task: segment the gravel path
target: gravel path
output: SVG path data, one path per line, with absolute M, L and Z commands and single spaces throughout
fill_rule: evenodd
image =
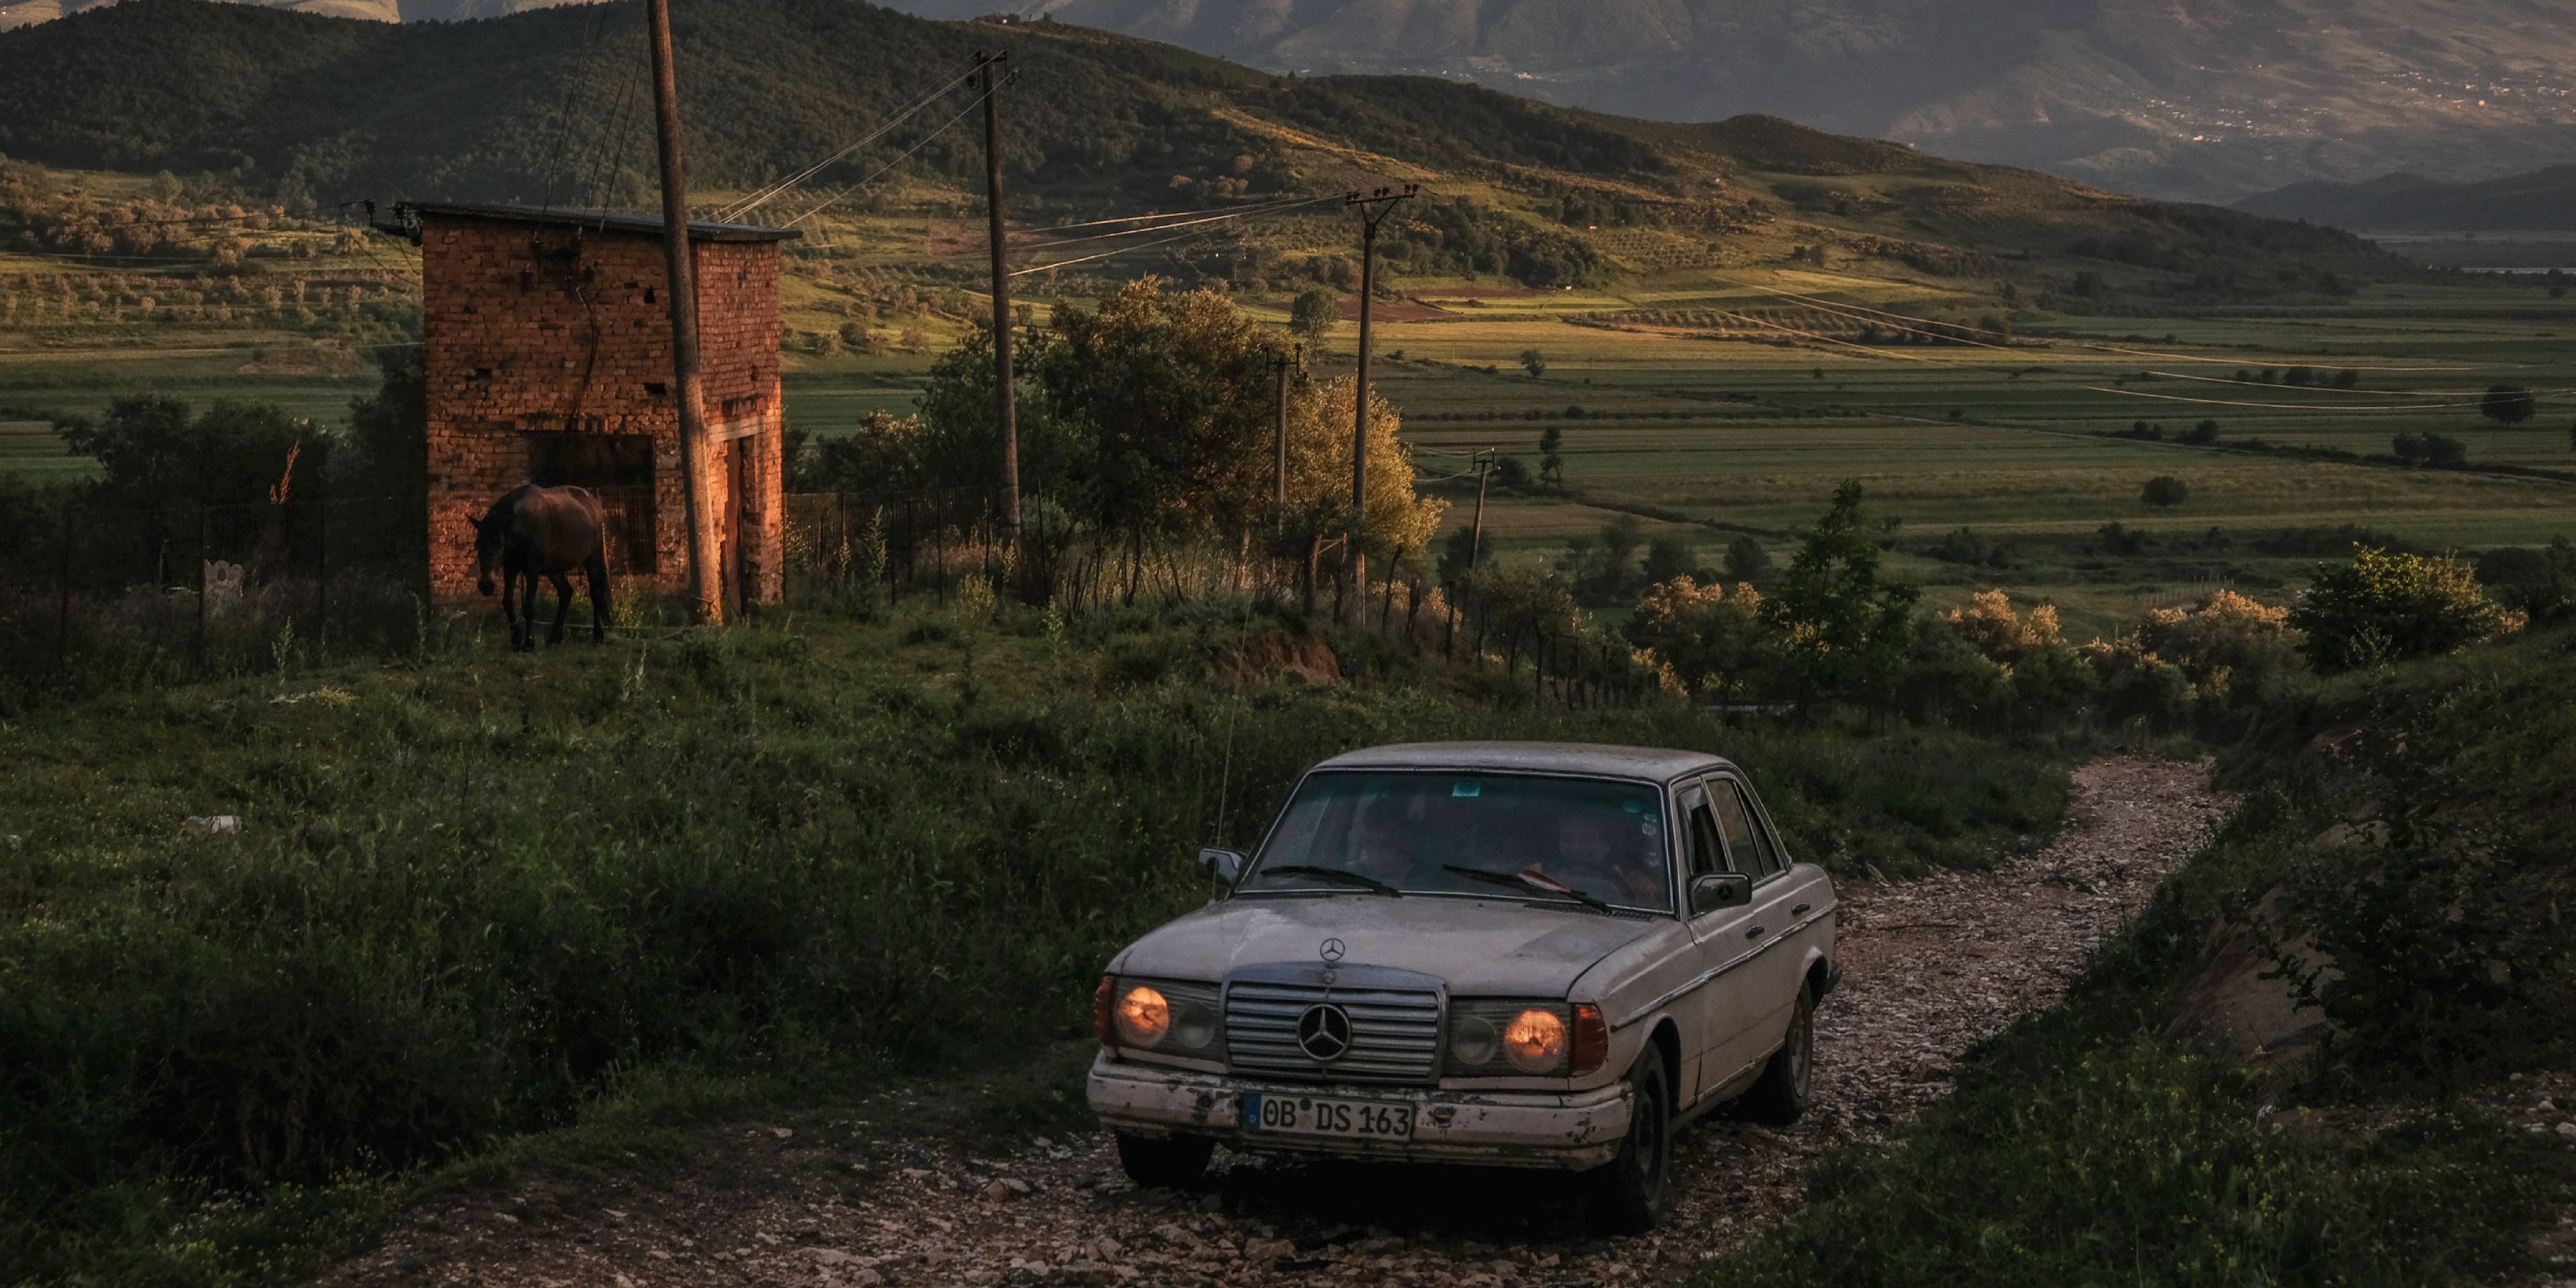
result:
M 1952 1061 L 2022 1013 L 2052 1004 L 2073 972 L 2217 826 L 2233 802 L 2208 788 L 2206 765 L 2124 758 L 2094 761 L 2075 772 L 2075 822 L 2046 849 L 1981 873 L 1948 873 L 1901 885 L 1846 884 L 1840 920 L 1845 983 L 1820 1009 L 1817 1103 L 1801 1123 L 1782 1131 L 1715 1116 L 1683 1134 L 1677 1152 L 1677 1208 L 1658 1233 L 1619 1241 L 1585 1238 L 1563 1179 L 1526 1173 L 1250 1160 L 1219 1153 L 1217 1175 L 1198 1193 L 1140 1192 L 1123 1179 L 1105 1137 L 1047 1141 L 990 1159 L 907 1146 L 904 1158 L 854 1158 L 824 1131 L 752 1127 L 711 1175 L 570 1201 L 553 1189 L 460 1198 L 418 1210 L 380 1249 L 327 1275 L 329 1284 L 453 1284 L 660 1288 L 665 1285 L 917 1285 L 1039 1283 L 1286 1285 L 1411 1284 L 1448 1288 L 1672 1282 L 1796 1206 L 1802 1166 L 1839 1142 L 1884 1139 L 1948 1089 Z

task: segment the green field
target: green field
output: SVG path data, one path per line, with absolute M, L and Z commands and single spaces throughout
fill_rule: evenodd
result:
M 1921 274 L 1881 259 L 1827 267 L 1782 261 L 1792 224 L 1675 266 L 1656 267 L 1655 233 L 1632 229 L 1600 234 L 1628 268 L 1612 286 L 1532 291 L 1499 279 L 1405 277 L 1376 330 L 1376 379 L 1406 418 L 1423 486 L 1453 502 L 1449 525 L 1471 518 L 1470 452 L 1499 447 L 1536 471 L 1541 431 L 1564 430 L 1565 487 L 1491 494 L 1485 523 L 1507 559 L 1541 561 L 1625 513 L 1691 543 L 1705 566 L 1747 533 L 1782 557 L 1840 479 L 1860 478 L 1906 572 L 1941 600 L 1993 585 L 2058 604 L 2075 632 L 2115 631 L 2144 609 L 2231 586 L 2277 600 L 2333 545 L 2281 543 L 2283 530 L 2364 527 L 2431 550 L 2538 544 L 2576 529 L 2576 483 L 2484 472 L 2492 466 L 2576 473 L 2576 300 L 2551 299 L 2538 283 L 2486 277 L 2384 281 L 2332 300 L 2161 308 L 2115 298 L 2102 314 L 2014 306 L 2010 285 Z M 232 287 L 171 281 L 157 310 L 145 298 L 160 278 L 38 253 L 0 253 L 0 315 L 39 320 L 0 334 L 0 475 L 38 483 L 80 473 L 37 417 L 94 412 L 124 393 L 264 400 L 330 425 L 375 384 L 373 358 L 397 323 L 418 259 L 395 238 L 315 252 L 282 230 L 255 252 Z M 930 186 L 874 211 L 824 218 L 791 251 L 782 300 L 789 419 L 819 437 L 845 433 L 866 412 L 908 414 L 930 365 L 987 309 L 955 195 Z M 2396 433 L 2431 431 L 2462 441 L 2470 468 L 2442 472 L 2245 450 L 2249 439 L 2280 447 L 2385 455 Z M 1037 319 L 1098 297 L 1117 277 L 1029 278 L 1021 296 Z M 1301 215 L 1264 231 L 1272 255 L 1333 250 L 1334 221 Z M 2539 414 L 2509 430 L 2480 418 L 2476 400 L 2496 383 L 2534 390 Z M 2012 551 L 1996 563 L 1964 568 L 1924 556 L 1958 527 Z M 283 284 L 313 309 L 216 307 L 240 282 Z M 1312 366 L 1318 379 L 1348 372 L 1356 328 L 1340 325 Z M 2158 511 L 2139 500 L 2146 479 L 2169 473 L 2190 486 L 2187 503 Z M 2108 556 L 2094 534 L 2110 522 L 2151 534 L 2147 553 Z M 1285 326 L 1288 295 L 1247 289 L 1232 297 L 1255 317 Z M 2204 418 L 2220 425 L 2215 447 L 2169 441 Z M 1148 255 L 1119 270 L 1191 272 L 1187 261 Z M 2111 437 L 2141 422 L 2162 426 L 2168 442 Z M 2295 367 L 2315 371 L 2316 384 L 2281 383 Z M 1542 377 L 1521 369 L 1529 350 L 1545 356 Z

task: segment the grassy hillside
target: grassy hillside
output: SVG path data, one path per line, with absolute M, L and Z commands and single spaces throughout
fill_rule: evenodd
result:
M 1577 233 L 1641 228 L 1702 259 L 1749 233 L 1823 237 L 1941 275 L 2012 276 L 2027 256 L 2087 255 L 2164 274 L 2175 291 L 2271 290 L 2282 268 L 2366 276 L 2400 269 L 2357 241 L 2233 213 L 2120 198 L 2023 171 L 1939 161 L 1899 147 L 1834 137 L 1761 116 L 1682 127 L 1566 110 L 1440 80 L 1373 77 L 1281 78 L 1165 46 L 1057 25 L 936 24 L 841 0 L 740 0 L 677 6 L 696 180 L 711 189 L 751 187 L 837 148 L 902 105 L 963 73 L 975 49 L 1007 49 L 1021 77 L 1009 96 L 1010 165 L 1040 224 L 1050 201 L 1209 204 L 1401 179 L 1486 198 L 1508 218 Z M 649 189 L 633 3 L 544 10 L 491 22 L 395 27 L 196 0 L 138 0 L 0 36 L 0 78 L 21 89 L 0 106 L 0 152 L 64 166 L 212 174 L 295 205 L 360 196 L 639 201 Z M 912 172 L 933 183 L 971 187 L 981 150 L 969 130 L 931 137 Z M 822 179 L 856 178 L 894 160 L 920 136 L 899 132 Z
M 2220 200 L 2299 178 L 2354 179 L 2405 167 L 2459 179 L 2562 158 L 2576 120 L 2565 99 L 2574 44 L 2549 11 L 2513 0 L 2202 0 L 2159 6 L 2103 0 L 1610 0 L 1573 6 L 1551 0 L 1396 0 L 1375 4 L 1208 5 L 1181 0 L 1037 0 L 1011 9 L 1161 39 L 1268 68 L 1307 72 L 1430 72 L 1573 105 L 1667 119 L 1703 120 L 1760 110 L 1852 133 L 1898 138 L 1937 152 L 2038 166 L 2135 191 Z M 974 17 L 995 8 L 984 0 L 899 0 L 898 7 L 942 17 Z
M 2294 219 L 2365 232 L 2407 232 L 2576 231 L 2576 166 L 2561 165 L 2503 178 L 2451 184 L 2413 174 L 2394 174 L 2359 183 L 2311 182 L 2287 186 L 2240 200 L 2236 208 L 2276 218 Z

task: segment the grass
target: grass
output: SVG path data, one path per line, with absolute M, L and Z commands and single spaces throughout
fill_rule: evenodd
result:
M 1722 749 L 1748 767 L 1798 850 L 1843 870 L 1978 864 L 2055 826 L 2074 743 L 1720 726 L 1680 708 L 1562 713 L 1461 695 L 1434 674 L 1318 690 L 1283 681 L 1230 689 L 1208 678 L 1244 634 L 1291 628 L 1209 614 L 1101 616 L 1052 635 L 1033 614 L 969 623 L 925 604 L 872 623 L 783 611 L 721 636 L 661 635 L 521 657 L 486 637 L 405 666 L 298 665 L 223 680 L 36 705 L 6 728 L 13 767 L 0 801 L 0 1072 L 19 1090 L 0 1106 L 0 1246 L 19 1277 L 124 1283 L 260 1281 L 381 1219 L 381 1178 L 476 1165 L 502 1142 L 672 1105 L 762 1103 L 878 1072 L 970 1068 L 1083 1029 L 1091 975 L 1117 945 L 1204 897 L 1185 857 L 1203 843 L 1250 846 L 1301 767 L 1349 746 L 1422 737 L 1572 738 Z M 235 838 L 188 838 L 181 820 L 218 813 L 244 820 Z M 995 1113 L 1048 1112 L 1024 1094 Z M 220 1222 L 186 1215 L 221 1194 Z
M 2574 770 L 2563 631 L 2325 686 L 2311 704 L 2267 713 L 2263 734 L 2232 755 L 2228 773 L 2249 793 L 2246 807 L 2093 962 L 2059 1007 L 2020 1022 L 1961 1062 L 1958 1091 L 1893 1148 L 1843 1150 L 1815 1171 L 1810 1208 L 1701 1281 L 1709 1285 L 2081 1283 L 2406 1285 L 2531 1277 L 2527 1236 L 2576 1204 L 2576 1154 L 2478 1107 L 2520 1067 L 2563 1067 L 2576 965 L 2564 950 L 2518 937 L 2566 886 L 2571 863 L 2562 828 Z M 2286 891 L 2279 933 L 2311 935 L 2353 969 L 2324 993 L 2328 1035 L 2314 1065 L 2262 1078 L 2194 1049 L 2176 998 L 2201 969 L 2214 926 L 2245 923 L 2274 891 Z M 2445 819 L 2462 837 L 2380 849 L 2319 844 L 2325 825 L 2376 811 L 2390 820 Z M 2471 881 L 2513 907 L 2445 920 L 2437 891 Z M 2362 764 L 2327 762 L 2314 736 L 2359 727 Z

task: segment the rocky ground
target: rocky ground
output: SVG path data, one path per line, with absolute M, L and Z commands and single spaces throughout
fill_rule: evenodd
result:
M 1664 1283 L 1730 1250 L 1799 1203 L 1801 1167 L 1832 1145 L 1886 1138 L 1948 1089 L 1952 1061 L 2020 1014 L 2053 1003 L 2071 974 L 2219 824 L 2232 802 L 2208 787 L 2206 765 L 2128 758 L 2098 760 L 2077 771 L 2074 823 L 2046 848 L 1987 870 L 1900 884 L 1846 883 L 1840 920 L 1845 982 L 1819 1011 L 1817 1104 L 1803 1121 L 1783 1131 L 1714 1116 L 1678 1141 L 1675 1212 L 1659 1232 L 1631 1239 L 1589 1239 L 1563 1178 L 1512 1172 L 1285 1163 L 1225 1155 L 1204 1187 L 1189 1193 L 1139 1191 L 1124 1179 L 1105 1136 L 1033 1140 L 987 1158 L 919 1143 L 886 1149 L 882 1124 L 854 1118 L 819 1126 L 745 1125 L 712 1166 L 605 1190 L 526 1181 L 518 1190 L 424 1203 L 379 1248 L 325 1276 L 330 1285 L 515 1285 L 652 1288 L 668 1285 L 923 1285 L 1021 1283 L 1322 1285 L 1358 1282 L 1463 1287 Z M 900 1098 L 866 1110 L 900 1120 Z

